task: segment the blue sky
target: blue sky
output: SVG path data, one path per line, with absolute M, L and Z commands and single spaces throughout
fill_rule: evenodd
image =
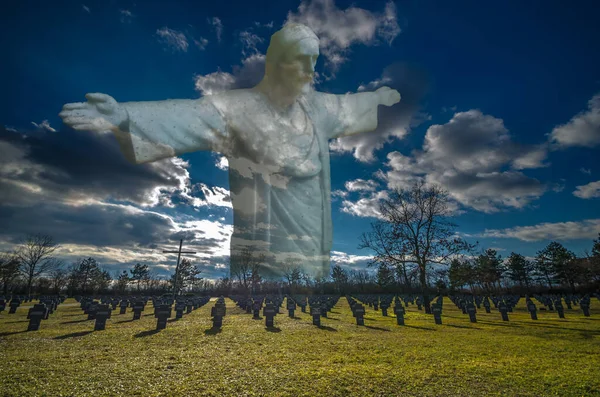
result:
M 357 249 L 360 236 L 377 217 L 377 202 L 390 189 L 407 186 L 419 178 L 444 186 L 451 195 L 458 231 L 483 248 L 495 247 L 506 257 L 512 250 L 531 257 L 553 239 L 582 255 L 600 231 L 600 56 L 597 49 L 599 5 L 589 1 L 569 6 L 564 2 L 394 1 L 344 1 L 338 0 L 235 2 L 88 1 L 51 3 L 23 1 L 1 6 L 0 42 L 5 59 L 1 72 L 0 146 L 0 249 L 8 249 L 25 233 L 42 231 L 53 235 L 62 246 L 61 255 L 67 262 L 90 254 L 111 271 L 126 268 L 139 261 L 151 264 L 158 274 L 170 272 L 174 260 L 159 253 L 164 248 L 172 248 L 179 237 L 186 237 L 189 247 L 203 253 L 196 259 L 209 279 L 224 275 L 232 216 L 226 165 L 217 154 L 198 152 L 153 164 L 133 166 L 125 161 L 112 136 L 75 131 L 64 125 L 58 115 L 64 103 L 84 101 L 86 92 L 105 92 L 120 102 L 194 98 L 222 90 L 254 86 L 262 77 L 265 53 L 271 35 L 289 19 L 309 25 L 321 39 L 321 55 L 317 64 L 317 90 L 338 94 L 376 89 L 384 84 L 399 90 L 403 100 L 391 109 L 380 109 L 378 130 L 330 142 L 333 198 L 332 209 L 334 236 L 332 260 L 350 268 L 365 267 L 370 252 Z

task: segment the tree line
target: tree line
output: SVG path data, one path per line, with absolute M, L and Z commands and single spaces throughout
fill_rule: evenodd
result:
M 59 247 L 50 236 L 41 234 L 29 235 L 13 251 L 0 253 L 0 280 L 3 295 L 13 292 L 26 293 L 109 294 L 142 293 L 147 294 L 184 293 L 225 294 L 292 293 L 378 293 L 385 292 L 416 293 L 423 295 L 426 310 L 430 310 L 430 296 L 442 292 L 479 292 L 492 293 L 509 292 L 524 293 L 554 291 L 571 292 L 578 290 L 597 290 L 600 286 L 600 236 L 592 242 L 592 250 L 579 257 L 556 241 L 551 242 L 532 259 L 513 252 L 504 259 L 496 250 L 489 248 L 477 252 L 478 243 L 470 244 L 456 232 L 457 225 L 450 221 L 452 214 L 448 193 L 439 186 L 417 182 L 408 189 L 395 189 L 380 205 L 381 218 L 371 224 L 371 230 L 362 234 L 358 249 L 370 249 L 374 254 L 369 261 L 367 269 L 353 269 L 347 265 L 333 264 L 329 275 L 317 279 L 303 273 L 301 263 L 293 258 L 282 263 L 283 279 L 274 281 L 262 279 L 260 269 L 264 258 L 249 247 L 230 256 L 229 273 L 215 281 L 201 277 L 201 270 L 187 258 L 182 259 L 176 277 L 174 272 L 168 279 L 159 277 L 147 264 L 136 263 L 132 268 L 112 274 L 91 257 L 83 258 L 67 266 L 53 255 Z

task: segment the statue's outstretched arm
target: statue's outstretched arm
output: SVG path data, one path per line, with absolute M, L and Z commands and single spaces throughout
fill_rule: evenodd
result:
M 110 95 L 96 93 L 85 95 L 89 102 L 66 104 L 60 114 L 65 123 L 79 130 L 112 131 L 120 145 L 122 152 L 129 161 L 139 164 L 176 156 L 184 153 L 203 150 L 224 152 L 227 141 L 227 133 L 226 122 L 222 114 L 214 105 L 211 97 L 204 97 L 197 100 L 173 100 L 117 103 Z
M 377 109 L 379 105 L 391 106 L 400 101 L 400 94 L 395 90 L 388 87 L 381 87 L 377 91 L 371 92 L 364 92 L 353 94 L 336 95 L 330 94 L 325 94 L 324 99 L 325 103 L 323 107 L 324 111 L 328 113 L 328 117 L 331 122 L 328 136 L 330 139 L 357 134 L 358 133 L 372 131 L 377 128 Z

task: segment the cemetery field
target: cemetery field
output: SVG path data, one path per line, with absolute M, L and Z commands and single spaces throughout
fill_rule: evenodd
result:
M 297 310 L 293 319 L 288 317 L 284 304 L 275 319 L 275 328 L 266 329 L 264 320 L 255 320 L 227 298 L 227 311 L 221 331 L 213 331 L 210 315 L 212 301 L 178 320 L 172 316 L 164 330 L 155 332 L 156 322 L 151 305 L 146 307 L 141 320 L 132 321 L 131 308 L 123 316 L 114 311 L 104 331 L 94 331 L 94 321 L 87 318 L 73 298 L 66 300 L 49 319 L 43 321 L 39 330 L 27 332 L 27 311 L 32 304 L 23 304 L 15 314 L 0 313 L 0 396 L 320 396 L 600 396 L 600 304 L 594 299 L 591 306 L 591 317 L 584 317 L 578 307 L 565 311 L 566 319 L 559 319 L 556 312 L 538 311 L 538 321 L 531 320 L 523 298 L 507 322 L 503 322 L 499 312 L 493 309 L 490 315 L 478 309 L 477 323 L 470 323 L 468 318 L 445 297 L 442 325 L 435 325 L 432 315 L 425 315 L 412 304 L 407 310 L 404 326 L 398 326 L 392 313 L 388 318 L 366 306 L 365 326 L 357 326 L 346 300 L 342 297 L 327 318 L 321 318 L 321 327 L 313 326 L 310 314 Z

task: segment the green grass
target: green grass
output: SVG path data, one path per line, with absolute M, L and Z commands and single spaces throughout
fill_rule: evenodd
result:
M 212 302 L 177 321 L 169 322 L 166 330 L 156 333 L 152 306 L 148 305 L 141 320 L 133 322 L 130 308 L 125 316 L 113 313 L 105 331 L 93 332 L 93 321 L 88 321 L 73 299 L 68 299 L 36 332 L 26 332 L 28 303 L 14 314 L 0 313 L 0 396 L 292 396 L 600 396 L 600 303 L 593 298 L 590 318 L 584 317 L 580 310 L 565 310 L 566 319 L 559 319 L 556 312 L 538 312 L 539 321 L 531 321 L 522 300 L 508 322 L 503 322 L 497 310 L 487 315 L 483 309 L 478 311 L 478 322 L 474 325 L 447 298 L 444 303 L 443 325 L 434 325 L 433 317 L 419 312 L 411 305 L 405 317 L 406 326 L 397 326 L 395 316 L 385 317 L 367 307 L 364 327 L 356 326 L 345 298 L 341 298 L 328 318 L 322 318 L 322 328 L 313 327 L 309 314 L 296 311 L 297 319 L 288 318 L 285 310 L 275 318 L 275 329 L 266 330 L 264 320 L 255 320 L 227 299 L 227 312 L 221 332 L 212 333 L 209 313 Z

